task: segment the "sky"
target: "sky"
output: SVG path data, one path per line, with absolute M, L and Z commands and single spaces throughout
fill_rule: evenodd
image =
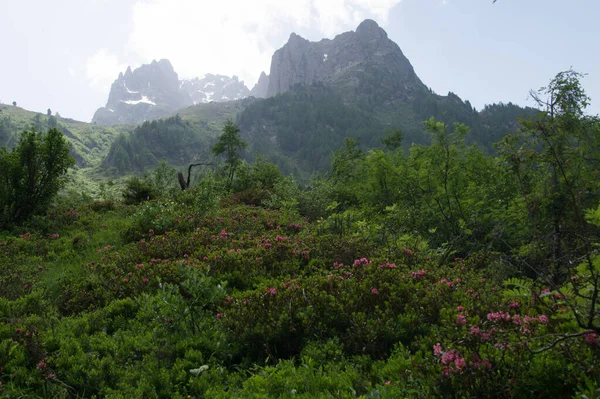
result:
M 181 78 L 201 77 L 206 73 L 237 75 L 251 89 L 263 70 L 268 73 L 273 52 L 284 45 L 292 32 L 313 41 L 354 29 L 366 18 L 374 19 L 400 47 L 423 82 L 439 94 L 453 92 L 479 109 L 486 104 L 500 102 L 534 106 L 528 92 L 544 86 L 559 72 L 572 68 L 587 75 L 581 83 L 592 100 L 588 113 L 600 115 L 600 54 L 597 41 L 600 36 L 600 0 L 499 0 L 494 4 L 489 0 L 147 0 L 0 0 L 0 103 L 15 102 L 23 108 L 45 113 L 48 108 L 64 117 L 90 122 L 96 109 L 106 104 L 111 83 L 130 65 L 135 68 L 154 59 L 168 58 Z

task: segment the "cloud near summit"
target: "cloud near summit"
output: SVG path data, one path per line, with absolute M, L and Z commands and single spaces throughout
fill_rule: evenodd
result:
M 153 59 L 168 58 L 181 77 L 192 77 L 210 73 L 218 73 L 238 76 L 251 88 L 258 78 L 261 71 L 268 72 L 272 53 L 285 43 L 291 32 L 296 32 L 309 39 L 316 40 L 353 29 L 364 19 L 373 18 L 385 27 L 389 13 L 401 0 L 219 0 L 215 1 L 197 0 L 140 0 L 133 5 L 132 20 L 132 31 L 127 44 L 128 53 L 136 55 L 140 62 L 147 63 Z

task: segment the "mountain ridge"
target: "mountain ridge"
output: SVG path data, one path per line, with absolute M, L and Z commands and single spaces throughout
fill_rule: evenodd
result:
M 200 103 L 231 101 L 250 96 L 250 91 L 236 75 L 232 77 L 216 74 L 205 74 L 202 78 L 180 79 L 168 59 L 153 60 L 150 64 L 144 64 L 134 70 L 129 66 L 123 75 L 122 71 L 111 87 L 106 105 L 97 110 L 92 119 L 92 123 L 103 125 L 130 124 L 138 124 L 148 120 L 153 120 L 165 117 L 180 109 Z

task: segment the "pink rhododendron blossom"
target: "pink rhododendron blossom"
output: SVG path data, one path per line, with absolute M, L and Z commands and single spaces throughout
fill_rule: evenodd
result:
M 598 335 L 595 333 L 589 333 L 584 335 L 584 339 L 587 344 L 592 345 L 600 345 L 600 340 L 598 339 Z
M 454 359 L 454 363 L 455 365 L 458 369 L 462 369 L 466 367 L 467 364 L 466 363 L 465 359 L 460 357 L 458 357 Z
M 447 364 L 451 363 L 455 360 L 456 356 L 456 352 L 453 350 L 448 350 L 447 352 L 443 353 L 441 360 L 441 361 L 443 364 Z
M 487 318 L 490 321 L 510 321 L 512 316 L 508 313 L 500 312 L 494 312 L 492 313 L 488 313 Z
M 548 323 L 548 319 L 546 315 L 540 315 L 537 320 L 541 323 L 544 324 Z
M 467 319 L 466 316 L 462 315 L 458 315 L 456 319 L 456 323 L 459 325 L 465 325 L 467 323 Z
M 416 271 L 410 273 L 412 277 L 418 279 L 422 277 L 427 275 L 427 271 L 423 269 Z
M 371 288 L 371 293 L 375 295 L 379 295 L 379 291 L 375 288 L 373 288 L 372 290 Z
M 433 351 L 435 356 L 440 356 L 442 353 L 442 348 L 440 344 L 441 343 L 436 343 L 433 347 Z

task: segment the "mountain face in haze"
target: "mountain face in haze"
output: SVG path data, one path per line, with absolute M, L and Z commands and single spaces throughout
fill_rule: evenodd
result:
M 134 124 L 151 119 L 157 119 L 192 103 L 189 97 L 180 91 L 179 79 L 170 62 L 164 59 L 159 61 L 154 61 L 150 64 L 144 65 L 132 71 L 130 67 L 113 82 L 106 106 L 97 110 L 92 119 L 93 123 L 104 125 L 125 124 Z
M 229 81 L 217 75 L 180 83 L 180 94 L 196 105 L 179 111 L 183 122 L 172 119 L 165 124 L 146 123 L 133 134 L 114 143 L 104 164 L 119 175 L 134 170 L 138 171 L 161 160 L 180 165 L 194 161 L 186 155 L 192 148 L 195 154 L 210 154 L 206 137 L 216 137 L 223 124 L 223 117 L 234 118 L 249 146 L 246 155 L 261 154 L 278 165 L 284 172 L 308 180 L 313 173 L 326 171 L 331 166 L 331 153 L 344 146 L 345 137 L 355 138 L 364 149 L 381 147 L 381 140 L 392 130 L 401 129 L 403 138 L 402 146 L 407 152 L 413 144 L 429 144 L 432 136 L 426 130 L 422 121 L 434 118 L 450 126 L 457 121 L 472 128 L 466 139 L 468 144 L 476 144 L 489 153 L 494 151 L 493 143 L 516 130 L 518 117 L 535 116 L 536 110 L 509 104 L 492 105 L 479 112 L 468 102 L 451 92 L 446 95 L 438 95 L 424 85 L 401 50 L 373 20 L 365 20 L 353 31 L 340 34 L 334 38 L 312 43 L 293 33 L 285 45 L 273 54 L 269 76 L 263 72 L 255 86 L 248 94 L 254 98 L 226 103 L 201 104 L 205 101 L 234 97 L 224 89 L 242 85 L 235 77 Z M 247 90 L 239 89 L 231 92 L 246 96 Z M 145 154 L 141 163 L 140 152 Z
M 188 80 L 180 80 L 169 60 L 164 59 L 141 66 L 133 71 L 128 67 L 127 71 L 119 76 L 112 85 L 106 106 L 98 109 L 91 122 L 102 125 L 129 124 L 138 124 L 148 120 L 154 120 L 167 116 L 180 109 L 200 103 L 207 103 L 212 101 L 221 102 L 235 100 L 248 97 L 250 93 L 249 89 L 235 76 L 231 77 L 208 74 L 201 78 L 196 78 Z
M 269 76 L 264 73 L 266 72 L 262 72 L 260 76 L 258 81 L 253 88 L 250 93 L 251 96 L 258 98 L 266 98 L 267 96 L 269 85 Z
M 230 77 L 222 75 L 207 74 L 202 78 L 195 78 L 188 80 L 182 80 L 180 84 L 182 92 L 189 96 L 193 105 L 201 103 L 207 103 L 212 101 L 219 102 L 229 101 L 241 99 L 250 96 L 250 91 L 245 85 L 243 81 L 239 81 L 237 76 Z
M 372 20 L 365 20 L 353 31 L 343 33 L 332 39 L 324 39 L 318 42 L 311 42 L 293 33 L 286 44 L 273 54 L 267 92 L 267 98 L 287 91 L 295 85 L 307 85 L 317 82 L 322 82 L 337 89 L 347 101 L 352 101 L 356 96 L 375 95 L 382 101 L 388 102 L 398 100 L 410 101 L 416 92 L 427 90 L 416 74 L 413 68 L 396 43 L 389 39 L 386 32 Z

